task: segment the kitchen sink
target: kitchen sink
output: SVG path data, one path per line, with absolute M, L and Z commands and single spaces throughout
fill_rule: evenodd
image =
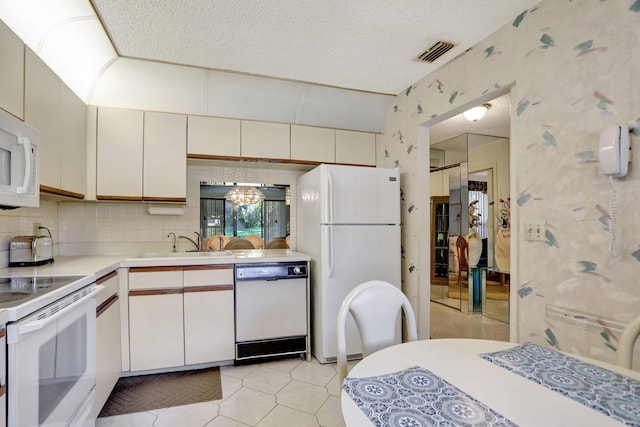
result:
M 154 252 L 140 254 L 139 258 L 192 258 L 196 257 L 227 258 L 232 258 L 236 256 L 229 250 L 224 250 L 222 251 L 196 251 L 174 252 L 164 252 L 160 253 Z

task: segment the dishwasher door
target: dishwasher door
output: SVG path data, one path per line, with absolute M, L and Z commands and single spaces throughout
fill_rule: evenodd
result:
M 235 265 L 235 303 L 236 361 L 278 356 L 306 355 L 310 359 L 309 342 L 309 298 L 308 265 L 305 261 L 292 263 L 263 263 Z
M 260 280 L 240 281 L 236 283 L 236 342 L 261 340 L 293 336 L 307 336 L 307 310 L 306 279 L 301 278 L 294 279 Z

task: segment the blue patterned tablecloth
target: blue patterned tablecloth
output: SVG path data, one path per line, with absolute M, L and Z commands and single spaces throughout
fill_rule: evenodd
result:
M 449 427 L 460 426 L 517 426 L 509 420 L 428 370 L 417 366 L 402 371 L 373 377 L 359 378 L 347 377 L 343 385 L 344 390 L 375 426 L 421 427 L 426 426 L 445 426 Z
M 532 343 L 525 343 L 510 349 L 481 355 L 482 358 L 563 395 L 584 405 L 592 408 L 630 426 L 640 427 L 640 381 L 618 374 L 614 372 Z

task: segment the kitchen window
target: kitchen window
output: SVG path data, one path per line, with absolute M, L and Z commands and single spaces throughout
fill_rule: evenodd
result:
M 256 186 L 265 196 L 264 201 L 254 204 L 241 204 L 235 205 L 225 199 L 225 195 L 236 185 L 257 185 L 254 184 L 215 183 L 201 183 L 200 192 L 201 234 L 204 239 L 215 235 L 222 234 L 228 237 L 242 237 L 252 234 L 262 237 L 264 241 L 269 241 L 274 238 L 288 236 L 290 229 L 290 214 L 288 194 L 288 186 L 260 184 Z

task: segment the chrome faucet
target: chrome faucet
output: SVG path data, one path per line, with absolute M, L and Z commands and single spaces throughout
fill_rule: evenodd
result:
M 176 234 L 172 232 L 171 232 L 167 235 L 167 239 L 168 238 L 172 236 L 173 236 L 172 241 L 172 252 L 176 252 Z
M 218 236 L 219 242 L 219 249 L 221 252 L 224 248 L 224 238 L 222 236 Z
M 195 233 L 197 236 L 197 242 L 192 239 L 188 237 L 183 235 L 179 235 L 178 238 L 179 239 L 185 239 L 189 241 L 195 246 L 196 250 L 201 250 L 201 242 L 200 233 L 196 232 Z

